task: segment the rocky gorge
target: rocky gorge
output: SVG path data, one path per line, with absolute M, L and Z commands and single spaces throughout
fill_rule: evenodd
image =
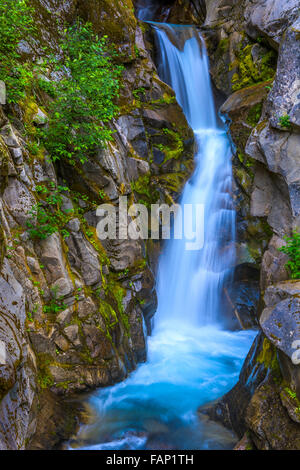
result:
M 151 28 L 136 17 L 135 13 L 144 1 L 98 0 L 33 1 L 32 14 L 40 35 L 22 38 L 18 45 L 21 61 L 39 63 L 54 55 L 57 61 L 62 54 L 61 39 L 66 27 L 80 18 L 91 23 L 94 32 L 114 43 L 117 53 L 116 62 L 123 68 L 116 113 L 107 125 L 113 134 L 106 146 L 98 148 L 84 161 L 73 164 L 67 159 L 53 160 L 37 135 L 49 126 L 52 96 L 48 89 L 35 84 L 27 86 L 22 100 L 0 104 L 0 268 L 0 339 L 5 345 L 6 359 L 0 366 L 0 449 L 52 449 L 73 434 L 82 415 L 78 399 L 83 393 L 121 381 L 146 358 L 146 332 L 151 333 L 151 319 L 156 310 L 155 276 L 161 245 L 159 240 L 112 240 L 100 242 L 96 234 L 96 207 L 103 202 L 116 203 L 120 195 L 147 205 L 156 202 L 171 204 L 179 198 L 184 184 L 193 171 L 193 134 L 171 88 L 159 78 L 155 64 L 156 46 Z M 237 214 L 236 263 L 233 269 L 234 282 L 224 292 L 228 323 L 232 329 L 257 327 L 259 331 L 245 362 L 237 385 L 220 399 L 199 409 L 199 413 L 232 429 L 240 440 L 236 449 L 300 449 L 300 365 L 294 355 L 299 341 L 300 284 L 287 267 L 289 256 L 278 248 L 286 245 L 285 237 L 299 231 L 300 191 L 300 164 L 299 103 L 300 97 L 299 2 L 274 0 L 176 0 L 150 3 L 156 21 L 198 25 L 207 44 L 216 103 L 227 120 L 234 150 L 233 168 L 234 182 L 233 195 Z M 55 217 L 54 230 L 44 238 L 37 237 L 31 224 L 39 206 L 48 211 Z M 45 68 L 43 81 L 57 80 L 55 69 Z

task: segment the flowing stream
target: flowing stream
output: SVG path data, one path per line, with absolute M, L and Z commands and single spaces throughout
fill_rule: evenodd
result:
M 120 384 L 99 390 L 90 397 L 89 402 L 94 411 L 95 418 L 93 423 L 82 427 L 78 437 L 81 448 L 105 450 L 132 449 L 231 449 L 238 438 L 221 426 L 197 415 L 198 407 L 223 395 L 236 383 L 242 363 L 256 334 L 252 331 L 226 331 L 223 324 L 221 295 L 225 283 L 230 281 L 230 269 L 234 264 L 234 248 L 235 214 L 232 207 L 231 192 L 232 177 L 230 144 L 226 131 L 217 122 L 210 82 L 208 60 L 203 40 L 196 28 L 154 23 L 160 55 L 158 70 L 162 79 L 171 85 L 194 133 L 196 143 L 195 172 L 185 187 L 180 204 L 203 204 L 205 209 L 204 228 L 204 247 L 200 250 L 187 250 L 186 240 L 170 240 L 166 243 L 160 260 L 157 284 L 158 304 L 153 333 L 148 340 L 148 360 Z M 193 224 L 197 222 L 192 212 Z

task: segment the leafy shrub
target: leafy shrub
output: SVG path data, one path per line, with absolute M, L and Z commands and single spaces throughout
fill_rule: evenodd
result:
M 67 187 L 60 186 L 56 189 L 54 188 L 52 183 L 50 190 L 45 186 L 36 186 L 36 192 L 46 197 L 40 201 L 34 206 L 30 212 L 31 218 L 27 223 L 29 230 L 29 234 L 32 239 L 46 239 L 58 230 L 64 238 L 69 237 L 69 232 L 64 227 L 69 221 L 71 216 L 62 211 L 61 208 L 63 202 L 62 193 L 68 191 Z
M 284 115 L 279 117 L 278 120 L 279 123 L 281 127 L 286 128 L 291 128 L 290 116 L 287 114 Z
M 46 305 L 44 305 L 43 309 L 44 313 L 56 315 L 58 313 L 66 309 L 67 307 L 68 306 L 63 303 L 63 297 L 58 297 L 57 292 L 59 287 L 55 287 L 51 289 L 52 295 L 52 297 L 50 303 Z
M 41 134 L 44 144 L 54 161 L 61 158 L 67 159 L 73 166 L 78 159 L 81 163 L 87 160 L 87 156 L 111 139 L 112 131 L 106 124 L 116 115 L 118 109 L 113 100 L 118 96 L 120 85 L 120 79 L 123 67 L 113 62 L 116 54 L 108 44 L 107 35 L 100 38 L 92 32 L 91 25 L 78 22 L 65 31 L 65 38 L 62 44 L 63 56 L 61 61 L 56 68 L 64 72 L 64 78 L 55 84 L 55 98 L 50 107 L 50 115 L 49 126 Z
M 284 237 L 284 238 L 288 245 L 279 248 L 279 252 L 280 251 L 288 255 L 290 259 L 286 264 L 286 267 L 290 270 L 292 279 L 300 279 L 300 233 L 294 231 L 292 237 Z
M 25 97 L 25 91 L 32 81 L 33 75 L 33 66 L 26 62 L 22 64 L 20 60 L 21 56 L 18 50 L 18 45 L 22 39 L 29 39 L 30 36 L 34 35 L 35 29 L 32 15 L 33 11 L 27 0 L 0 0 L 0 54 L 1 58 L 0 65 L 0 80 L 5 81 L 7 92 L 7 99 L 8 103 L 17 102 Z

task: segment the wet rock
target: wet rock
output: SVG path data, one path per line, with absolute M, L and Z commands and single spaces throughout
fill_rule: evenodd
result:
M 300 449 L 300 426 L 290 419 L 286 410 L 281 403 L 279 395 L 275 385 L 270 378 L 260 386 L 255 393 L 252 398 L 246 413 L 246 422 L 250 430 L 250 435 L 256 447 L 261 450 L 295 450 Z
M 300 339 L 300 331 L 299 327 L 300 315 L 300 290 L 297 295 L 293 297 L 289 297 L 270 307 L 265 308 L 260 317 L 260 324 L 265 334 L 273 344 L 291 358 L 296 348 L 292 347 L 293 342 Z
M 234 450 L 242 451 L 247 450 L 254 450 L 253 442 L 251 440 L 248 434 L 246 433 L 245 433 L 241 440 L 238 442 L 234 448 Z
M 247 430 L 247 425 L 245 421 L 245 413 L 252 397 L 256 389 L 262 382 L 265 378 L 268 372 L 267 368 L 262 362 L 258 361 L 263 347 L 264 337 L 260 332 L 255 339 L 251 348 L 246 358 L 241 371 L 238 383 L 225 395 L 214 403 L 208 404 L 198 409 L 199 414 L 204 413 L 214 420 L 220 422 L 228 428 L 234 430 L 237 435 L 241 438 Z
M 113 349 L 111 344 L 107 337 L 95 326 L 88 325 L 83 326 L 83 331 L 85 336 L 85 340 L 89 349 L 91 354 L 91 358 L 95 358 L 99 356 L 103 359 L 106 360 L 112 359 L 114 355 Z
M 259 305 L 260 293 L 259 282 L 257 281 L 245 280 L 247 281 L 236 281 L 228 288 L 227 295 L 224 300 L 224 306 L 226 301 L 230 303 L 229 307 L 231 314 L 230 323 L 238 329 L 242 328 L 246 329 L 257 325 L 257 313 Z
M 266 336 L 275 346 L 279 351 L 279 360 L 283 375 L 287 382 L 300 398 L 300 371 L 299 360 L 297 351 L 300 344 L 300 290 L 296 283 L 284 282 L 268 288 L 266 292 L 265 299 L 267 306 L 263 311 L 260 318 L 260 324 L 263 331 Z M 278 297 L 284 299 L 279 301 Z
M 54 394 L 48 390 L 44 390 L 40 392 L 38 405 L 39 411 L 37 415 L 36 427 L 39 431 L 30 441 L 27 447 L 30 450 L 51 450 L 63 441 L 68 440 L 76 430 L 78 423 L 78 415 L 81 410 L 79 403 L 63 401 Z

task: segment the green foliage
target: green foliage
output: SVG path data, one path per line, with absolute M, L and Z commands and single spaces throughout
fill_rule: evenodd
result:
M 292 390 L 287 386 L 288 387 L 284 387 L 283 392 L 285 392 L 288 397 L 294 402 L 295 407 L 295 411 L 300 417 L 300 401 L 297 396 L 296 392 L 295 392 Z
M 142 95 L 143 96 L 145 95 L 146 91 L 144 87 L 139 87 L 141 88 L 138 88 L 134 90 L 133 89 L 133 94 L 134 98 L 139 99 L 140 99 Z
M 32 15 L 33 11 L 27 0 L 0 0 L 0 54 L 1 58 L 0 65 L 0 80 L 5 81 L 7 92 L 7 101 L 10 103 L 17 102 L 25 97 L 25 90 L 30 84 L 33 78 L 33 73 L 34 67 L 28 63 L 21 63 L 21 56 L 18 50 L 18 45 L 21 40 L 27 40 L 34 35 L 35 31 L 34 23 Z
M 136 58 L 140 58 L 140 51 L 136 44 L 135 43 L 134 47 Z
M 58 289 L 57 287 L 51 289 L 52 293 L 52 297 L 50 302 L 46 305 L 44 305 L 43 309 L 44 313 L 56 315 L 58 313 L 66 309 L 67 307 L 68 306 L 63 303 L 63 297 L 58 297 L 57 293 Z
M 82 163 L 87 160 L 88 155 L 94 152 L 98 146 L 104 146 L 106 141 L 111 140 L 112 130 L 106 125 L 116 114 L 118 109 L 114 101 L 118 96 L 120 85 L 120 79 L 123 67 L 114 63 L 116 54 L 108 44 L 107 35 L 100 38 L 93 34 L 91 25 L 78 23 L 65 31 L 65 37 L 62 43 L 63 57 L 56 67 L 60 71 L 67 72 L 61 80 L 54 84 L 55 88 L 50 91 L 56 97 L 50 106 L 50 112 L 49 127 L 41 132 L 42 139 L 53 160 L 64 158 L 74 165 L 78 160 Z M 43 87 L 52 88 L 48 83 L 44 83 Z
M 149 209 L 151 206 L 151 204 L 156 203 L 159 198 L 159 193 L 155 190 L 153 185 L 151 182 L 151 175 L 149 174 L 148 174 L 140 176 L 137 180 L 131 182 L 131 186 L 132 190 L 142 197 L 142 199 L 139 199 L 138 203 L 140 203 L 145 204 Z
M 247 118 L 247 123 L 254 127 L 258 122 L 260 118 L 262 110 L 262 103 L 259 103 L 255 105 L 249 110 Z
M 279 252 L 280 251 L 288 255 L 290 259 L 286 264 L 286 267 L 290 270 L 292 279 L 300 279 L 300 233 L 294 231 L 291 237 L 284 237 L 284 238 L 288 245 L 279 248 Z
M 290 116 L 287 114 L 284 115 L 279 117 L 278 120 L 279 123 L 281 127 L 290 129 L 292 126 L 291 127 Z
M 67 214 L 61 210 L 61 208 L 63 201 L 62 194 L 69 191 L 67 187 L 61 186 L 55 187 L 54 183 L 50 183 L 50 188 L 44 185 L 36 186 L 36 192 L 43 198 L 30 210 L 31 219 L 27 223 L 29 230 L 29 234 L 32 239 L 46 239 L 54 233 L 59 231 L 64 238 L 69 237 L 69 232 L 64 227 L 71 218 L 71 214 Z

